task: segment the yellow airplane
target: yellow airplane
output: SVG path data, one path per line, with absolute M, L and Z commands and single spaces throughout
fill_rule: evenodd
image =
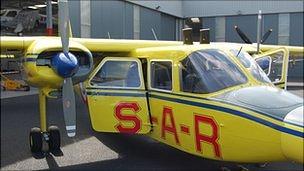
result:
M 261 163 L 265 162 L 290 160 L 303 163 L 303 99 L 284 90 L 275 87 L 270 78 L 282 88 L 286 87 L 288 61 L 290 55 L 303 55 L 303 47 L 279 46 L 260 45 L 259 53 L 253 56 L 257 51 L 256 44 L 214 43 L 208 43 L 208 31 L 202 30 L 200 43 L 192 43 L 190 29 L 184 30 L 184 42 L 168 41 L 123 40 L 69 38 L 70 31 L 68 27 L 69 23 L 67 0 L 59 0 L 59 26 L 61 37 L 1 37 L 1 54 L 20 53 L 25 79 L 29 85 L 39 87 L 40 128 L 35 127 L 30 132 L 30 147 L 32 152 L 41 152 L 43 142 L 48 142 L 50 152 L 60 150 L 60 135 L 58 127 L 54 126 L 49 127 L 46 118 L 46 98 L 63 98 L 63 112 L 68 136 L 73 137 L 76 133 L 76 116 L 74 94 L 74 85 L 80 85 L 80 92 L 87 104 L 93 129 L 98 132 L 110 132 L 145 135 L 183 151 L 206 158 L 225 161 Z M 275 65 L 278 60 L 280 65 Z M 260 67 L 255 60 L 259 61 Z

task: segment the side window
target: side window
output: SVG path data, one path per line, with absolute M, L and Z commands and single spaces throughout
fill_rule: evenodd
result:
M 140 87 L 140 80 L 138 63 L 134 61 L 112 61 L 110 60 L 105 62 L 97 73 L 93 78 L 91 81 L 91 84 L 94 85 L 106 87 L 122 87 L 126 88 L 131 87 Z
M 15 11 L 10 11 L 7 13 L 7 17 L 15 17 L 17 14 L 17 12 Z
M 154 88 L 166 90 L 172 90 L 172 63 L 169 61 L 152 61 L 151 64 L 151 87 Z

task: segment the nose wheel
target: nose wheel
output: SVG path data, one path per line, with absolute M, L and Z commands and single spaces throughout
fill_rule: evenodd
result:
M 56 151 L 60 150 L 60 146 L 61 144 L 59 128 L 56 126 L 51 126 L 48 128 L 49 138 L 48 144 L 49 146 L 49 150 L 52 151 Z
M 48 144 L 48 151 L 52 152 L 56 151 L 60 151 L 60 147 L 61 143 L 59 128 L 56 126 L 50 126 L 47 132 L 42 132 L 40 128 L 35 127 L 31 129 L 29 136 L 29 140 L 30 148 L 32 153 L 35 153 L 44 152 L 43 145 L 44 142 Z
M 31 129 L 29 137 L 29 140 L 31 152 L 36 153 L 36 152 L 40 152 L 42 151 L 43 141 L 43 136 L 40 128 L 35 127 Z

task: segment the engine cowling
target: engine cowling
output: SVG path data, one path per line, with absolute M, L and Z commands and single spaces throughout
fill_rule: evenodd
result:
M 93 66 L 93 58 L 91 52 L 87 48 L 80 44 L 76 42 L 70 42 L 70 53 L 65 55 L 62 51 L 61 43 L 59 38 L 49 39 L 41 39 L 33 42 L 26 51 L 25 55 L 23 59 L 23 66 L 25 79 L 31 86 L 38 87 L 45 87 L 53 89 L 59 89 L 62 85 L 64 77 L 72 76 L 73 84 L 85 81 L 88 77 L 92 70 Z

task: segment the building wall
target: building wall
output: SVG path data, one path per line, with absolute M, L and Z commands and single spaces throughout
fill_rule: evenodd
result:
M 257 28 L 257 16 L 255 15 L 247 15 L 245 16 L 232 16 L 226 17 L 226 23 L 225 27 L 226 27 L 225 37 L 225 41 L 232 42 L 236 42 L 243 43 L 242 39 L 238 36 L 237 32 L 236 32 L 234 27 L 237 26 L 243 31 L 252 42 L 256 42 Z
M 272 32 L 264 44 L 281 44 L 292 45 L 303 46 L 303 12 L 298 12 L 296 13 L 268 14 L 263 14 L 262 27 L 262 36 L 270 29 L 272 29 Z M 234 28 L 236 24 L 249 38 L 252 42 L 256 43 L 257 31 L 257 15 L 236 15 L 238 16 L 215 17 L 202 17 L 202 28 L 210 28 L 211 31 L 210 34 L 211 41 L 217 41 L 236 42 L 243 43 L 242 39 L 238 35 Z M 224 22 L 219 19 L 224 19 Z M 222 36 L 224 31 L 224 37 Z
M 161 13 L 156 11 L 141 7 L 140 10 L 140 39 L 153 40 L 154 40 L 154 38 L 152 30 L 152 28 L 157 36 L 161 35 Z
M 128 3 L 121 1 L 91 1 L 91 37 L 98 38 L 104 38 L 125 39 L 133 39 L 133 6 Z
M 304 13 L 302 12 L 300 13 L 291 13 L 290 16 L 290 35 L 289 39 L 290 45 L 300 45 L 304 46 L 303 37 L 304 37 L 303 32 L 304 32 L 303 25 L 304 24 L 303 21 L 304 20 L 303 15 Z
M 284 1 L 246 1 L 246 3 L 239 1 L 216 1 L 212 2 L 202 1 L 161 1 L 161 3 L 157 1 L 137 1 L 133 2 L 125 1 L 92 1 L 83 5 L 82 1 L 70 1 L 70 9 L 71 22 L 74 36 L 101 38 L 107 38 L 109 37 L 117 39 L 146 39 L 153 40 L 155 39 L 152 32 L 152 27 L 159 40 L 176 40 L 180 39 L 180 33 L 177 28 L 184 28 L 181 24 L 183 19 L 167 14 L 173 12 L 175 7 L 177 11 L 181 10 L 195 13 L 198 15 L 209 15 L 208 10 L 212 10 L 212 16 L 202 17 L 202 28 L 210 28 L 210 37 L 211 41 L 243 42 L 236 33 L 234 26 L 238 25 L 254 43 L 256 40 L 256 33 L 257 15 L 255 9 L 263 6 L 264 10 L 268 14 L 263 13 L 263 22 L 262 35 L 270 28 L 274 31 L 264 44 L 280 44 L 303 45 L 303 7 L 298 5 L 299 1 L 291 1 L 289 4 Z M 249 15 L 240 14 L 238 15 L 227 15 L 236 13 L 229 12 L 232 9 L 238 9 L 242 11 L 246 9 L 247 13 L 254 13 Z M 90 16 L 83 17 L 85 12 L 85 6 L 89 6 Z M 205 13 L 196 12 L 196 8 L 205 9 Z M 302 12 L 293 12 L 283 13 L 283 11 L 297 11 L 302 9 Z M 159 10 L 153 8 L 156 4 L 161 6 Z M 225 16 L 219 15 L 219 10 L 223 14 L 228 14 Z M 166 6 L 167 13 L 162 12 Z M 186 8 L 197 6 L 191 10 Z M 247 10 L 249 5 L 253 9 Z M 272 13 L 277 11 L 281 13 Z M 284 10 L 282 7 L 284 4 Z M 86 20 L 92 20 L 89 22 Z
M 275 13 L 298 12 L 303 12 L 303 0 L 291 1 L 284 0 L 274 1 L 273 0 L 259 1 L 254 0 L 248 1 L 249 0 L 243 1 L 240 0 L 238 1 L 209 1 L 185 0 L 187 1 L 182 1 L 182 12 L 184 17 L 196 17 L 219 16 L 240 15 L 246 15 L 257 14 L 258 10 L 262 10 L 262 13 L 267 14 Z
M 106 38 L 123 39 L 140 39 L 155 40 L 151 29 L 153 29 L 156 35 L 159 40 L 176 40 L 176 17 L 153 10 L 140 6 L 135 5 L 131 3 L 122 1 L 90 1 L 90 3 L 82 3 L 82 1 L 70 1 L 70 9 L 71 22 L 73 30 L 73 36 L 78 37 Z M 90 16 L 83 17 L 79 11 L 85 11 L 82 8 L 87 6 L 91 7 L 90 8 Z M 86 22 L 89 18 L 90 23 Z
M 183 17 L 182 10 L 182 1 L 180 0 L 126 0 L 126 1 L 131 3 L 134 4 L 151 9 L 159 11 L 163 13 L 169 14 L 173 16 L 179 17 Z
M 263 27 L 262 31 L 262 35 L 266 33 L 269 29 L 272 29 L 272 33 L 270 35 L 264 43 L 265 44 L 278 44 L 278 33 L 279 21 L 278 14 L 265 14 L 267 15 L 263 15 L 263 21 L 262 23 Z
M 71 26 L 72 28 L 72 32 L 74 37 L 80 37 L 80 11 L 79 13 L 80 9 L 80 1 L 69 1 L 69 13 Z
M 210 40 L 211 42 L 215 42 L 215 23 L 216 25 L 215 21 L 215 17 L 205 17 L 207 18 L 202 18 L 202 28 L 208 28 L 210 29 L 209 34 L 210 32 Z

